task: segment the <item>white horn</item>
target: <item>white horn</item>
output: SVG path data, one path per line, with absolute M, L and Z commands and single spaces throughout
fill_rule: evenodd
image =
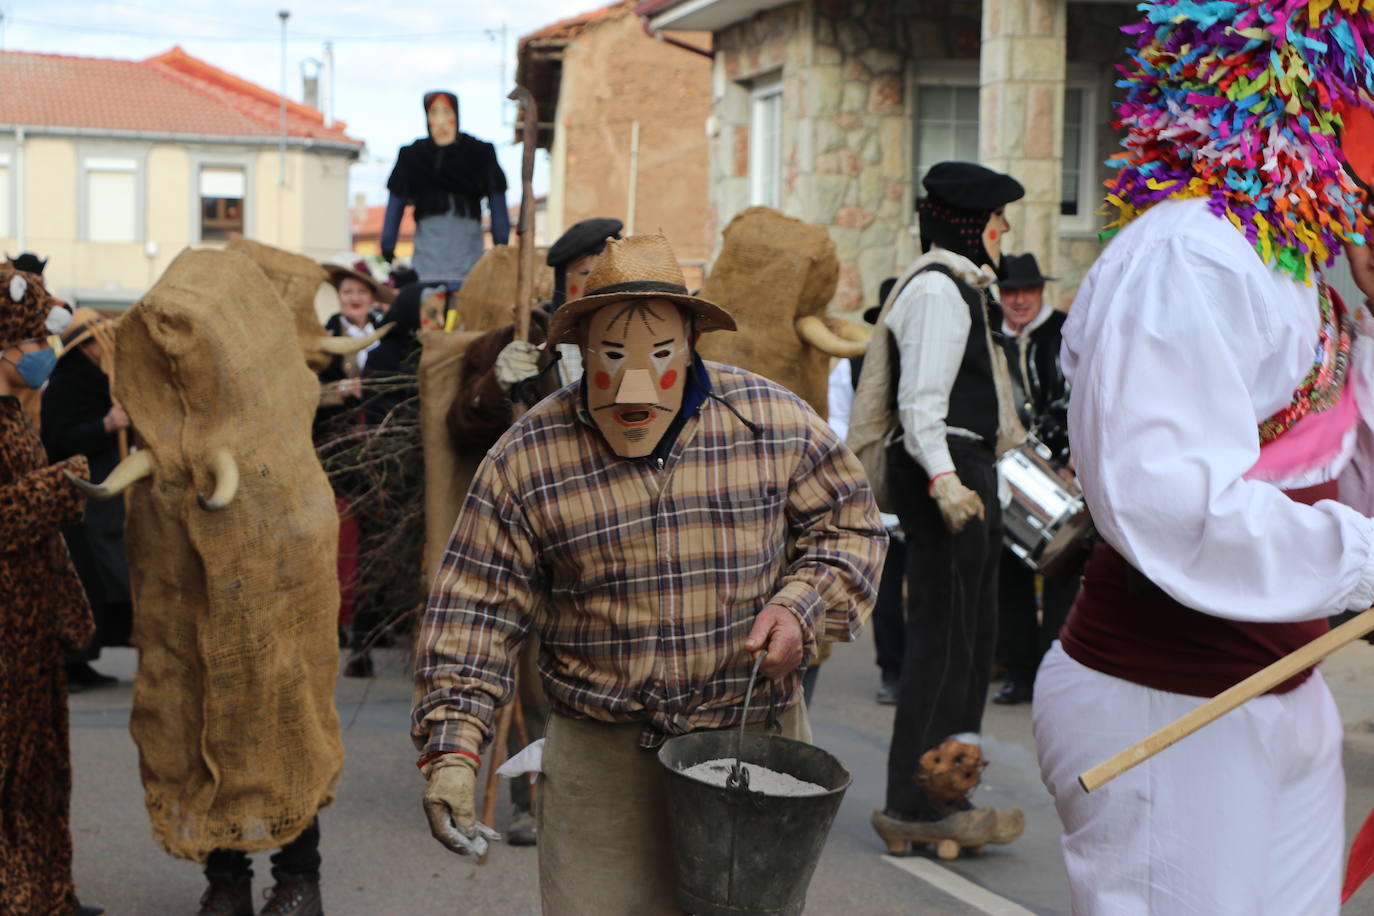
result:
M 318 348 L 327 353 L 334 355 L 348 355 L 359 352 L 380 340 L 388 334 L 395 325 L 389 322 L 380 328 L 363 337 L 327 336 L 319 337 Z
M 228 449 L 220 448 L 211 457 L 211 467 L 215 483 L 215 488 L 209 499 L 197 493 L 197 499 L 201 508 L 207 511 L 218 511 L 227 507 L 234 499 L 239 483 L 239 473 L 235 459 Z
M 795 329 L 798 337 L 805 343 L 830 356 L 840 358 L 852 358 L 862 355 L 867 348 L 867 342 L 849 339 L 837 334 L 820 316 L 806 316 L 796 320 Z
M 153 473 L 155 464 L 152 452 L 146 449 L 141 449 L 132 453 L 115 467 L 101 484 L 94 484 L 64 470 L 65 476 L 90 498 L 100 500 L 112 499 L 122 493 L 135 483 Z

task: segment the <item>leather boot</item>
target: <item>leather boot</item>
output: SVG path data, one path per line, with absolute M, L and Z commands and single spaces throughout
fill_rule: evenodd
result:
M 197 916 L 254 916 L 254 909 L 252 897 L 252 875 L 213 877 L 209 879 L 209 886 L 202 896 Z
M 281 879 L 268 891 L 266 904 L 258 916 L 323 916 L 322 899 L 319 883 L 315 881 L 291 879 Z

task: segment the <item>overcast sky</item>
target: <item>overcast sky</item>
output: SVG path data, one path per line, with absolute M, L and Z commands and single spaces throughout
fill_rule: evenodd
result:
M 332 39 L 335 65 L 335 116 L 347 123 L 347 133 L 367 142 L 367 151 L 351 171 L 352 188 L 375 204 L 385 202 L 385 183 L 398 147 L 426 133 L 421 98 L 427 89 L 451 89 L 460 96 L 461 130 L 494 143 L 513 189 L 511 204 L 518 201 L 520 149 L 511 144 L 513 112 L 503 100 L 513 85 L 517 38 L 547 24 L 604 5 L 596 0 L 409 0 L 403 4 L 373 0 L 109 0 L 0 0 L 0 33 L 4 50 L 34 51 L 81 56 L 140 59 L 163 52 L 175 44 L 218 67 L 276 91 L 281 87 L 280 10 L 287 9 L 287 95 L 299 101 L 302 95 L 301 61 L 322 58 L 324 41 Z M 535 188 L 542 194 L 547 182 L 546 154 L 539 154 Z

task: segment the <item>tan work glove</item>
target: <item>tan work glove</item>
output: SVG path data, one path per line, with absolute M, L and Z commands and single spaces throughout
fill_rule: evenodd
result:
M 953 534 L 960 533 L 974 517 L 981 519 L 985 517 L 985 510 L 981 498 L 973 491 L 964 486 L 955 473 L 950 472 L 937 476 L 930 485 L 930 494 L 936 502 L 948 530 Z
M 428 785 L 423 801 L 423 808 L 429 821 L 432 835 L 450 851 L 463 855 L 483 856 L 488 850 L 488 841 L 500 841 L 499 832 L 477 821 L 475 810 L 475 792 L 478 763 L 463 754 L 450 753 L 437 758 L 424 767 Z
M 538 360 L 540 349 L 527 341 L 513 341 L 501 350 L 496 359 L 494 366 L 495 377 L 503 391 L 508 391 L 515 385 L 539 374 Z

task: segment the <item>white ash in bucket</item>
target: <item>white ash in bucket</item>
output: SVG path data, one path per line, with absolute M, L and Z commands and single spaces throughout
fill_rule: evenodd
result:
M 748 773 L 748 789 L 768 796 L 785 797 L 806 797 L 826 794 L 829 790 L 822 786 L 755 764 L 745 762 L 741 764 Z M 736 762 L 735 758 L 719 758 L 700 763 L 679 771 L 689 778 L 711 785 L 724 788 Z

